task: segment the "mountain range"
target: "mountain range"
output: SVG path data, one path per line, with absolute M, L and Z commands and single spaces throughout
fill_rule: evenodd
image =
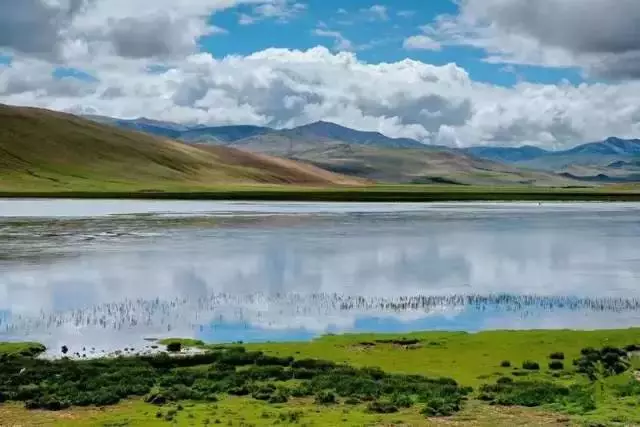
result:
M 122 128 L 139 131 L 192 143 L 212 143 L 224 145 L 233 143 L 248 138 L 269 134 L 277 134 L 286 138 L 305 139 L 313 138 L 334 141 L 341 141 L 356 144 L 378 146 L 388 148 L 422 148 L 426 145 L 416 140 L 405 138 L 391 138 L 377 132 L 368 132 L 355 130 L 329 122 L 320 121 L 291 129 L 278 130 L 266 127 L 247 125 L 237 125 L 208 127 L 200 125 L 189 126 L 168 122 L 157 121 L 145 118 L 126 120 L 100 116 L 84 116 L 87 118 L 105 124 L 110 124 Z
M 532 146 L 510 147 L 488 146 L 474 146 L 462 149 L 425 144 L 409 138 L 391 138 L 377 132 L 365 132 L 322 121 L 290 129 L 274 129 L 266 127 L 246 125 L 209 127 L 201 125 L 187 125 L 143 119 L 124 120 L 90 115 L 91 119 L 123 128 L 179 140 L 193 144 L 210 144 L 236 147 L 245 150 L 305 161 L 327 169 L 366 178 L 392 182 L 443 182 L 496 184 L 504 181 L 504 176 L 493 176 L 489 173 L 516 174 L 518 178 L 510 177 L 509 182 L 549 185 L 561 177 L 586 181 L 619 182 L 640 181 L 640 140 L 634 139 L 607 138 L 603 141 L 586 143 L 564 151 L 552 151 Z
M 228 188 L 238 185 L 271 184 L 286 184 L 323 186 L 334 185 L 365 185 L 366 181 L 333 173 L 306 163 L 247 152 L 230 147 L 210 145 L 205 146 L 191 145 L 163 137 L 155 136 L 94 122 L 77 116 L 48 110 L 0 105 L 0 191 L 100 191 L 203 190 L 220 187 Z M 146 122 L 139 127 L 147 129 L 167 128 L 156 123 Z
M 592 181 L 608 181 L 612 182 L 635 181 L 640 181 L 640 139 L 623 139 L 611 137 L 602 141 L 583 144 L 564 151 L 549 151 L 534 147 L 526 146 L 512 148 L 498 147 L 472 147 L 464 151 L 476 157 L 502 162 L 516 166 L 539 170 L 551 171 L 570 177 Z

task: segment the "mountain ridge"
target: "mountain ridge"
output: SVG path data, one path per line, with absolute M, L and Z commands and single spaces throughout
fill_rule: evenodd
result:
M 307 185 L 363 185 L 364 181 L 335 174 L 313 166 L 285 159 L 276 159 L 268 156 L 242 152 L 230 147 L 215 146 L 213 151 L 178 141 L 102 124 L 73 115 L 44 109 L 0 105 L 0 190 L 32 189 L 73 190 L 105 190 L 204 189 L 222 185 L 286 184 Z
M 271 133 L 290 136 L 310 138 L 320 138 L 330 140 L 339 140 L 351 143 L 399 148 L 420 148 L 428 145 L 413 139 L 405 138 L 392 138 L 378 132 L 356 130 L 329 121 L 318 121 L 291 128 L 279 129 L 253 125 L 228 125 L 216 126 L 194 125 L 183 125 L 176 123 L 157 121 L 145 118 L 131 119 L 120 119 L 103 116 L 94 116 L 88 115 L 84 117 L 98 122 L 128 129 L 150 133 L 154 135 L 173 138 L 192 143 L 205 143 L 228 144 L 251 137 Z M 167 126 L 162 126 L 163 122 Z
M 640 139 L 625 139 L 612 136 L 600 141 L 583 143 L 567 149 L 559 150 L 551 150 L 529 145 L 516 146 L 474 145 L 463 148 L 457 148 L 425 143 L 409 138 L 393 138 L 376 131 L 362 131 L 347 127 L 333 122 L 322 120 L 291 128 L 278 129 L 264 126 L 248 125 L 232 125 L 208 126 L 200 124 L 196 125 L 187 125 L 144 118 L 132 119 L 118 119 L 105 116 L 84 116 L 93 120 L 104 122 L 110 122 L 118 126 L 130 126 L 143 125 L 149 127 L 151 132 L 166 123 L 166 129 L 194 134 L 212 132 L 222 133 L 226 136 L 215 138 L 222 142 L 229 143 L 253 136 L 269 133 L 276 133 L 288 135 L 300 135 L 320 137 L 332 140 L 343 140 L 346 134 L 357 140 L 349 143 L 358 143 L 365 145 L 382 145 L 389 147 L 408 148 L 431 148 L 457 150 L 480 157 L 486 156 L 490 160 L 498 160 L 498 156 L 506 161 L 522 161 L 548 155 L 558 155 L 583 152 L 597 152 L 608 151 L 608 154 L 625 154 L 624 148 L 629 148 L 640 155 Z M 202 142 L 193 136 L 189 142 Z M 615 151 L 612 147 L 621 147 Z M 224 133 L 230 131 L 230 136 Z M 244 132 L 237 131 L 244 128 Z
M 640 182 L 640 139 L 626 139 L 614 137 L 609 137 L 601 141 L 582 144 L 566 150 L 553 151 L 543 150 L 528 150 L 524 147 L 493 147 L 471 148 L 466 150 L 478 157 L 536 170 L 553 172 L 572 179 L 578 179 L 590 182 Z
M 237 125 L 207 127 L 201 125 L 187 126 L 188 130 L 180 131 L 178 123 L 165 129 L 158 128 L 159 122 L 144 119 L 121 122 L 113 118 L 114 125 L 184 141 L 193 144 L 205 143 L 215 145 L 230 146 L 250 151 L 307 161 L 313 163 L 314 159 L 308 159 L 300 153 L 308 150 L 309 156 L 317 156 L 319 151 L 326 150 L 334 155 L 341 144 L 385 150 L 395 149 L 416 150 L 415 156 L 425 156 L 427 151 L 434 158 L 445 152 L 473 157 L 477 160 L 488 160 L 495 163 L 487 169 L 504 172 L 504 165 L 515 167 L 511 172 L 519 173 L 517 169 L 527 169 L 566 178 L 583 177 L 585 181 L 619 181 L 624 182 L 637 179 L 637 170 L 633 164 L 619 163 L 617 167 L 611 169 L 608 165 L 617 162 L 627 162 L 640 155 L 640 140 L 628 140 L 612 137 L 600 142 L 581 144 L 566 150 L 552 151 L 529 145 L 517 147 L 479 146 L 456 148 L 427 144 L 407 138 L 391 138 L 379 132 L 360 131 L 327 121 L 319 121 L 288 129 L 278 129 L 249 125 Z M 371 167 L 361 164 L 355 168 L 352 164 L 338 170 L 361 171 L 360 176 L 371 177 L 365 172 Z M 399 160 L 407 154 L 384 151 L 385 156 Z M 376 160 L 376 165 L 383 165 L 382 150 Z M 342 148 L 343 163 L 347 152 Z M 469 164 L 463 161 L 458 164 Z M 336 166 L 330 163 L 329 168 Z

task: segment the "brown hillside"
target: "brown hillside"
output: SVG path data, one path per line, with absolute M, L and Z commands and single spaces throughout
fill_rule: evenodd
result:
M 356 184 L 363 182 L 293 161 L 278 159 L 265 155 L 245 153 L 235 149 L 222 147 L 204 148 L 100 124 L 73 115 L 40 109 L 0 105 L 0 190 L 19 189 L 93 190 L 104 189 L 164 189 L 197 188 L 235 184 L 289 184 L 312 185 Z

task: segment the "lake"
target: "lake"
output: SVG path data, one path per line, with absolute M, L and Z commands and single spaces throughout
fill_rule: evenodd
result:
M 35 340 L 56 348 L 65 343 L 73 352 L 85 346 L 107 351 L 126 346 L 139 346 L 144 338 L 174 336 L 199 338 L 209 342 L 301 340 L 327 333 L 367 331 L 460 330 L 555 328 L 597 329 L 640 325 L 640 203 L 439 203 L 435 204 L 265 203 L 104 200 L 0 200 L 0 340 Z

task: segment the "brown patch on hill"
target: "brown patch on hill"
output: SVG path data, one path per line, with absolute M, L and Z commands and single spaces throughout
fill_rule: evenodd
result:
M 254 153 L 230 147 L 200 144 L 196 147 L 218 156 L 219 161 L 262 171 L 253 178 L 258 182 L 292 184 L 321 185 L 331 184 L 338 185 L 364 185 L 365 180 L 333 173 L 310 164 L 258 153 Z
M 201 147 L 101 124 L 69 114 L 42 109 L 7 106 L 0 104 L 0 190 L 135 190 L 153 189 L 178 191 L 184 189 L 201 190 L 217 186 L 265 184 L 330 185 L 359 185 L 365 181 L 346 177 L 295 161 L 279 159 L 264 155 L 256 155 L 225 147 Z

